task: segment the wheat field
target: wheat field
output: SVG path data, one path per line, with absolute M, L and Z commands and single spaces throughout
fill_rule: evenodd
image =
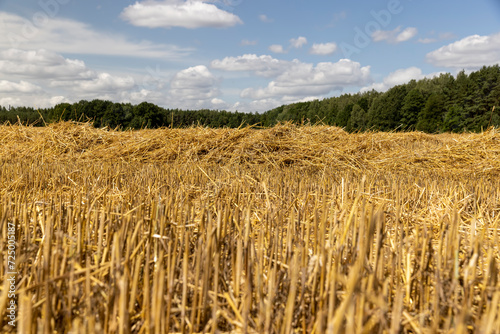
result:
M 494 128 L 479 134 L 367 133 L 346 133 L 342 129 L 325 126 L 298 126 L 286 123 L 270 128 L 210 129 L 202 127 L 131 131 L 96 129 L 87 124 L 65 122 L 39 128 L 16 125 L 0 125 L 0 331 L 24 333 L 474 333 L 500 333 L 500 132 Z M 8 246 L 9 235 L 16 235 L 15 327 L 9 324 Z

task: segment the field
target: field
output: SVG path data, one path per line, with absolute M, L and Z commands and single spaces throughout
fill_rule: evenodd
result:
M 60 123 L 41 128 L 12 125 L 0 126 L 0 332 L 39 333 L 377 333 L 500 333 L 500 131 L 492 129 L 479 134 L 367 133 L 347 133 L 336 127 L 281 124 L 269 129 L 214 129 L 202 128 L 119 131 L 93 128 L 87 124 Z M 10 298 L 8 252 L 12 235 L 15 240 L 15 298 Z M 10 301 L 16 301 L 15 328 L 9 324 Z

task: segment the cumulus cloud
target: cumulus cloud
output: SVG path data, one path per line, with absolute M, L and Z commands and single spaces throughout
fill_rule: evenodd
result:
M 395 42 L 398 43 L 410 40 L 411 39 L 418 34 L 418 30 L 416 28 L 412 27 L 409 27 L 405 29 L 400 33 L 396 36 L 396 38 Z
M 291 47 L 296 48 L 300 48 L 304 45 L 308 43 L 306 38 L 301 36 L 297 38 L 294 38 L 290 39 L 290 43 Z
M 309 96 L 316 96 L 326 94 L 334 90 L 342 90 L 348 86 L 360 86 L 364 85 L 370 81 L 370 70 L 369 66 L 363 68 L 359 63 L 346 59 L 342 59 L 335 63 L 327 62 L 319 63 L 315 66 L 312 64 L 305 63 L 295 60 L 290 64 L 288 69 L 267 85 L 269 86 L 262 88 L 248 88 L 242 91 L 241 97 L 254 99 L 287 98 L 299 99 Z
M 454 39 L 456 36 L 452 33 L 448 32 L 444 32 L 440 33 L 436 36 L 436 33 L 433 31 L 431 31 L 430 34 L 431 37 L 423 38 L 419 38 L 416 42 L 423 44 L 428 44 L 433 43 L 444 40 Z
M 432 43 L 437 42 L 437 39 L 433 38 L 420 38 L 416 41 L 419 43 L 425 44 L 429 44 Z
M 156 104 L 160 106 L 165 105 L 166 99 L 165 92 L 163 91 L 142 88 L 139 90 L 122 92 L 117 100 L 125 102 L 129 102 L 133 104 L 138 104 L 145 101 Z
M 15 49 L 0 51 L 0 105 L 49 107 L 62 102 L 73 102 L 83 99 L 104 99 L 119 102 L 128 102 L 137 103 L 148 101 L 159 105 L 180 108 L 214 108 L 223 109 L 230 106 L 220 97 L 221 93 L 219 89 L 221 80 L 213 75 L 206 66 L 195 66 L 179 71 L 169 78 L 156 78 L 160 81 L 149 85 L 128 75 L 114 74 L 92 70 L 81 60 L 66 58 L 58 54 L 45 50 L 33 50 L 27 51 Z
M 311 55 L 312 54 L 319 55 L 330 55 L 336 52 L 337 48 L 337 44 L 332 42 L 333 43 L 314 43 L 310 50 Z
M 276 59 L 268 55 L 264 55 L 258 56 L 254 54 L 244 54 L 246 55 L 235 57 L 227 57 L 221 60 L 215 60 L 211 62 L 211 67 L 215 69 L 227 71 L 248 71 L 264 77 L 274 77 L 286 71 L 291 66 L 291 62 Z
M 444 40 L 455 39 L 456 37 L 457 36 L 453 33 L 449 32 L 443 32 L 439 34 L 439 38 L 440 40 Z
M 292 61 L 280 60 L 267 55 L 246 54 L 238 57 L 227 57 L 221 60 L 212 60 L 211 67 L 215 69 L 229 71 L 248 71 L 264 77 L 276 77 L 264 88 L 248 88 L 242 91 L 241 97 L 263 100 L 276 98 L 281 99 L 290 98 L 294 100 L 301 99 L 308 96 L 318 96 L 334 90 L 340 90 L 348 86 L 361 86 L 370 82 L 370 66 L 363 67 L 358 63 L 345 58 L 335 63 L 329 62 L 322 62 L 315 65 L 308 63 L 304 63 L 296 59 Z
M 44 108 L 53 106 L 59 103 L 68 102 L 72 102 L 63 96 L 50 96 L 44 95 L 38 94 L 40 95 L 22 95 L 12 96 L 12 95 L 4 97 L 0 96 L 0 106 L 30 106 Z
M 239 17 L 214 5 L 202 0 L 173 0 L 155 1 L 149 0 L 136 3 L 125 8 L 121 14 L 121 18 L 133 25 L 151 28 L 161 28 L 180 27 L 194 29 L 192 28 L 212 27 L 219 28 L 232 26 L 243 23 Z
M 260 15 L 259 16 L 259 20 L 266 23 L 270 23 L 274 21 L 268 17 L 267 16 L 267 15 L 262 14 Z
M 401 26 L 398 26 L 396 29 L 387 31 L 381 30 L 374 31 L 371 37 L 372 37 L 375 42 L 385 41 L 392 44 L 396 44 L 410 40 L 418 34 L 418 30 L 413 27 L 409 27 L 401 31 Z
M 72 78 L 74 77 L 87 78 L 93 75 L 86 67 L 83 61 L 74 59 L 67 59 L 56 53 L 43 49 L 26 51 L 17 49 L 8 49 L 0 52 L 0 72 L 9 75 L 17 75 L 25 77 L 44 78 Z
M 152 58 L 173 59 L 184 57 L 194 50 L 186 48 L 180 48 L 174 45 L 160 44 L 144 40 L 136 42 L 128 40 L 124 35 L 95 30 L 87 24 L 78 21 L 56 17 L 37 25 L 18 15 L 4 12 L 0 12 L 0 22 L 2 22 L 2 34 L 0 34 L 0 49 L 47 49 L 54 52 L 72 54 L 86 54 L 111 55 Z
M 436 66 L 461 69 L 477 69 L 483 66 L 487 66 L 500 63 L 500 33 L 496 33 L 488 36 L 472 35 L 442 47 L 427 54 L 426 59 L 428 62 Z
M 257 111 L 262 111 L 270 109 L 285 103 L 291 103 L 316 99 L 336 90 L 341 91 L 348 87 L 361 87 L 371 82 L 370 66 L 363 67 L 357 62 L 347 59 L 342 59 L 337 62 L 323 62 L 315 64 L 305 63 L 296 59 L 291 61 L 277 59 L 267 55 L 246 54 L 238 57 L 227 57 L 221 60 L 212 60 L 211 67 L 215 69 L 227 71 L 246 71 L 259 76 L 273 78 L 265 87 L 250 87 L 240 91 L 240 97 L 252 101 L 248 102 L 243 101 L 231 107 L 230 110 Z
M 421 69 L 416 67 L 408 67 L 410 68 L 400 69 L 390 73 L 387 77 L 384 78 L 382 82 L 372 84 L 361 89 L 361 92 L 364 92 L 374 90 L 381 92 L 384 92 L 397 85 L 404 84 L 408 82 L 413 79 L 418 80 L 425 78 L 431 78 L 440 74 L 441 73 L 433 73 L 426 75 L 423 74 Z
M 41 108 L 49 107 L 62 102 L 68 102 L 68 99 L 64 96 L 48 92 L 41 86 L 32 82 L 24 80 L 17 81 L 9 80 L 0 80 L 0 106 L 24 106 L 43 107 Z
M 207 67 L 203 65 L 198 65 L 178 72 L 171 80 L 169 98 L 173 101 L 184 103 L 184 106 L 192 108 L 207 105 L 203 102 L 221 102 L 216 98 L 220 95 L 220 91 L 218 88 L 219 80 L 211 73 Z
M 0 80 L 0 93 L 34 93 L 42 91 L 42 88 L 29 82 L 24 81 L 16 82 L 9 81 L 5 80 Z
M 0 52 L 0 74 L 26 78 L 37 81 L 50 82 L 47 86 L 54 87 L 62 87 L 67 90 L 90 92 L 111 91 L 117 89 L 131 89 L 134 85 L 134 80 L 130 77 L 119 77 L 113 76 L 107 73 L 99 73 L 88 68 L 83 61 L 76 59 L 69 59 L 53 52 L 42 49 L 25 51 L 16 49 L 10 49 Z
M 258 41 L 255 40 L 253 41 L 245 39 L 241 41 L 241 45 L 244 46 L 250 46 L 257 45 Z
M 83 99 L 104 99 L 119 102 L 128 102 L 137 103 L 148 101 L 159 105 L 180 108 L 214 108 L 223 109 L 231 106 L 220 98 L 221 93 L 219 89 L 221 80 L 213 75 L 206 66 L 195 66 L 179 71 L 169 78 L 155 78 L 160 81 L 149 85 L 128 75 L 114 74 L 92 70 L 82 60 L 65 58 L 59 54 L 45 50 L 28 50 L 8 49 L 0 52 L 0 105 L 49 107 L 62 102 L 73 102 Z
M 94 71 L 88 68 L 83 61 L 75 59 L 69 59 L 50 51 L 44 50 L 30 50 L 8 49 L 0 52 L 0 76 L 12 78 L 21 78 L 19 82 L 12 80 L 1 80 L 0 85 L 0 98 L 3 102 L 13 105 L 36 105 L 42 107 L 50 106 L 61 101 L 68 101 L 68 99 L 97 98 L 107 94 L 114 98 L 120 97 L 121 92 L 133 90 L 136 86 L 134 79 L 128 76 L 118 76 Z M 2 94 L 9 94 L 3 97 Z
M 283 102 L 277 99 L 263 99 L 259 100 L 255 100 L 248 102 L 244 101 L 240 101 L 230 106 L 229 110 L 235 111 L 246 112 L 258 112 L 270 110 L 283 104 Z
M 56 85 L 69 85 L 71 89 L 77 92 L 88 93 L 99 93 L 120 91 L 127 90 L 134 88 L 135 82 L 133 78 L 128 76 L 126 77 L 114 76 L 108 73 L 96 73 L 94 78 L 87 80 L 78 80 L 71 82 L 60 82 Z M 55 86 L 54 82 L 52 86 Z
M 271 52 L 281 54 L 286 53 L 282 45 L 274 44 L 268 47 Z
M 221 99 L 217 98 L 214 98 L 211 100 L 212 104 L 225 104 L 225 101 Z
M 285 50 L 283 46 L 279 44 L 274 44 L 270 46 L 269 45 L 269 50 L 274 53 L 282 54 L 286 53 L 292 48 L 298 49 L 301 48 L 308 43 L 307 39 L 301 36 L 297 38 L 293 38 L 289 40 L 289 44 L 290 44 L 287 50 Z
M 413 79 L 418 80 L 424 77 L 420 68 L 414 67 L 403 69 L 399 69 L 395 71 L 390 73 L 388 76 L 383 79 L 383 82 L 377 83 L 373 83 L 372 85 L 362 88 L 361 91 L 362 92 L 374 90 L 384 92 L 393 87 L 397 85 L 406 83 Z

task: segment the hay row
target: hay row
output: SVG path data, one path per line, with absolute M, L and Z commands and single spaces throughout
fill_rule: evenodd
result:
M 200 127 L 184 129 L 163 129 L 120 132 L 94 128 L 87 124 L 64 122 L 50 125 L 44 128 L 17 126 L 0 126 L 0 161 L 30 156 L 44 161 L 81 159 L 86 160 L 115 160 L 150 162 L 173 162 L 186 163 L 190 162 L 232 164 L 260 164 L 308 166 L 363 170 L 378 170 L 437 169 L 468 173 L 494 173 L 500 171 L 500 133 L 494 129 L 478 134 L 452 134 L 430 135 L 418 132 L 402 133 L 359 133 L 349 134 L 338 128 L 326 126 L 297 126 L 290 124 L 281 124 L 269 129 L 257 130 L 250 127 L 235 129 L 212 129 Z
M 85 124 L 63 123 L 44 128 L 2 127 L 0 139 L 0 332 L 31 333 L 426 333 L 500 333 L 500 179 L 498 175 L 499 135 L 495 129 L 481 134 L 439 135 L 380 133 L 348 134 L 334 127 L 296 127 L 286 123 L 270 129 L 168 129 L 119 132 L 93 128 Z M 18 328 L 7 324 L 7 256 L 8 224 L 15 224 L 16 246 L 16 291 Z

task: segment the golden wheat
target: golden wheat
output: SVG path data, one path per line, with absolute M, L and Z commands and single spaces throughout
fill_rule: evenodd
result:
M 270 129 L 167 129 L 121 132 L 92 128 L 88 124 L 60 123 L 45 128 L 0 126 L 0 315 L 2 331 L 45 333 L 195 333 L 200 332 L 267 333 L 401 333 L 456 332 L 500 333 L 500 177 L 500 133 L 493 129 L 480 134 L 365 133 L 348 134 L 335 127 L 282 124 Z M 16 328 L 7 323 L 7 246 L 8 222 L 16 225 L 16 300 L 18 307 Z

